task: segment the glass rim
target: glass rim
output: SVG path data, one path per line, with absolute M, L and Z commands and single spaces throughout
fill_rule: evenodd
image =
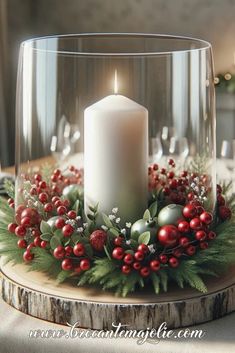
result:
M 45 52 L 52 53 L 60 55 L 72 55 L 76 56 L 97 57 L 127 57 L 131 56 L 135 57 L 146 56 L 163 56 L 172 55 L 175 53 L 183 53 L 198 52 L 206 50 L 211 49 L 211 43 L 205 40 L 192 37 L 165 34 L 143 33 L 120 33 L 89 33 L 67 34 L 52 35 L 37 37 L 25 40 L 21 44 L 21 48 L 27 47 L 36 52 Z M 58 39 L 71 39 L 102 38 L 106 37 L 113 38 L 118 38 L 124 39 L 128 37 L 134 39 L 139 38 L 152 39 L 159 40 L 160 39 L 189 42 L 189 48 L 183 49 L 175 49 L 163 51 L 146 51 L 141 52 L 135 51 L 126 52 L 122 51 L 118 52 L 109 52 L 111 51 L 103 52 L 81 51 L 65 50 L 61 49 L 59 50 L 36 48 L 31 45 L 41 42 L 53 40 Z M 196 43 L 202 47 L 190 48 L 190 43 Z

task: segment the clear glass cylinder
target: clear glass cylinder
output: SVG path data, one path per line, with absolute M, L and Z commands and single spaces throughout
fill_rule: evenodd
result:
M 17 198 L 19 201 L 23 177 L 35 167 L 40 168 L 42 164 L 55 162 L 61 165 L 73 164 L 77 167 L 83 166 L 84 142 L 84 112 L 87 107 L 114 93 L 122 95 L 144 107 L 148 112 L 148 140 L 149 162 L 156 162 L 164 166 L 168 157 L 172 156 L 180 168 L 199 159 L 204 173 L 209 176 L 211 195 L 211 207 L 213 207 L 215 191 L 215 158 L 216 154 L 215 139 L 215 109 L 213 63 L 211 45 L 207 42 L 198 39 L 160 35 L 144 34 L 81 34 L 73 35 L 46 37 L 30 40 L 22 43 L 20 51 L 17 86 L 16 129 L 16 152 Z M 126 139 L 130 139 L 132 135 L 127 133 Z M 130 132 L 135 125 L 129 127 Z M 133 168 L 132 173 L 137 173 Z

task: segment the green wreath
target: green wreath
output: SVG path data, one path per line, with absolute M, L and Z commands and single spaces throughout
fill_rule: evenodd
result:
M 117 295 L 124 296 L 145 287 L 152 287 L 155 293 L 168 290 L 168 283 L 174 281 L 181 289 L 186 284 L 204 293 L 207 291 L 204 276 L 221 276 L 235 260 L 235 219 L 234 215 L 235 205 L 233 196 L 228 197 L 230 185 L 217 186 L 217 200 L 213 215 L 208 211 L 212 207 L 210 177 L 202 172 L 203 161 L 196 161 L 186 170 L 180 173 L 175 172 L 175 163 L 170 159 L 167 168 L 160 169 L 156 164 L 149 167 L 149 178 L 150 192 L 149 207 L 145 212 L 142 219 L 137 220 L 134 224 L 123 224 L 118 215 L 118 209 L 114 208 L 109 215 L 99 213 L 98 206 L 90 207 L 90 213 L 85 216 L 83 201 L 82 171 L 72 167 L 62 173 L 59 169 L 53 170 L 49 166 L 42 168 L 41 174 L 25 175 L 22 189 L 17 191 L 21 197 L 20 204 L 15 206 L 14 197 L 15 193 L 14 186 L 9 181 L 5 181 L 5 187 L 10 199 L 0 198 L 0 207 L 2 214 L 0 222 L 0 254 L 5 262 L 24 263 L 30 271 L 41 271 L 56 279 L 59 283 L 72 278 L 80 287 L 86 284 L 98 286 L 105 290 L 114 290 Z

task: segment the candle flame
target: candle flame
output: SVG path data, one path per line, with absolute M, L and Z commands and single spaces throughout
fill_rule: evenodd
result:
M 114 79 L 114 94 L 118 94 L 118 87 L 117 74 L 117 70 L 115 70 Z

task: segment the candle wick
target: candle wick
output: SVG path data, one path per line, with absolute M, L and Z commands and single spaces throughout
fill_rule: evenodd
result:
M 117 95 L 118 93 L 118 88 L 117 73 L 117 69 L 115 70 L 114 79 L 114 94 Z

